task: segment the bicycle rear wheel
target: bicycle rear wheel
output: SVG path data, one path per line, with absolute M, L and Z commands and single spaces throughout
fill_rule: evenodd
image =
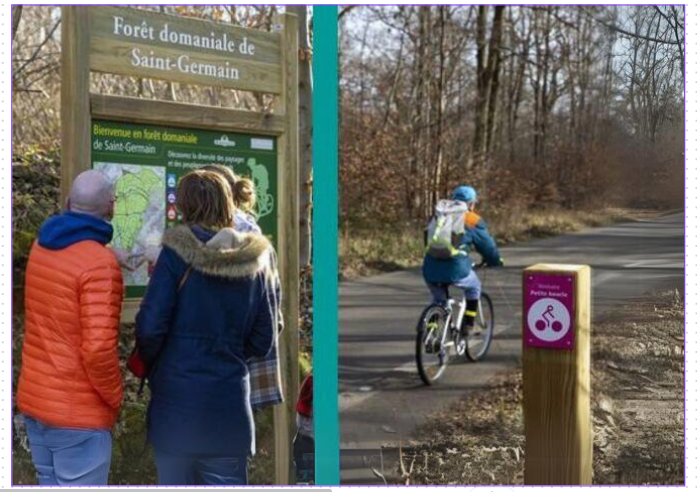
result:
M 416 347 L 416 357 L 418 372 L 423 382 L 427 385 L 433 385 L 444 373 L 450 357 L 450 350 L 453 346 L 448 325 L 450 321 L 450 314 L 442 305 L 434 304 L 425 309 L 421 317 L 417 328 Z
M 480 300 L 479 312 L 475 320 L 475 325 L 473 329 L 469 328 L 465 334 L 466 342 L 466 347 L 465 354 L 470 361 L 479 361 L 486 355 L 490 347 L 493 338 L 494 326 L 494 311 L 493 304 L 488 294 L 482 292 Z

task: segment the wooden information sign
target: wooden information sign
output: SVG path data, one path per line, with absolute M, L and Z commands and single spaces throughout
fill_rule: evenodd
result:
M 230 165 L 235 172 L 249 177 L 257 184 L 259 224 L 276 246 L 283 292 L 283 308 L 286 327 L 279 342 L 286 404 L 274 406 L 276 473 L 276 484 L 290 483 L 291 416 L 298 389 L 299 236 L 298 185 L 298 49 L 297 18 L 291 14 L 279 15 L 273 32 L 242 28 L 216 22 L 187 18 L 126 7 L 102 6 L 66 6 L 62 8 L 61 139 L 61 199 L 64 203 L 75 175 L 90 168 L 102 169 L 115 184 L 117 197 L 114 241 L 123 249 L 134 252 L 159 243 L 164 230 L 180 221 L 174 205 L 178 179 L 189 170 L 211 163 Z M 274 94 L 274 113 L 265 113 L 149 99 L 104 95 L 90 91 L 90 75 L 92 71 Z M 150 276 L 147 263 L 138 272 L 124 274 L 127 289 L 122 316 L 123 322 L 132 322 Z
M 89 9 L 90 39 L 90 63 L 93 71 L 164 79 L 193 84 L 215 85 L 239 89 L 280 94 L 283 86 L 281 63 L 281 37 L 280 33 L 246 29 L 209 21 L 179 17 L 124 7 L 100 6 Z

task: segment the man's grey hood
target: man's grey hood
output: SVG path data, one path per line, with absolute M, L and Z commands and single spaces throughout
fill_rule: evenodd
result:
M 178 226 L 165 231 L 162 244 L 172 249 L 187 263 L 191 265 L 193 269 L 209 275 L 233 279 L 251 277 L 263 272 L 271 272 L 273 268 L 273 249 L 268 239 L 262 235 L 242 233 L 238 232 L 231 228 L 225 228 L 217 232 L 206 244 L 198 239 L 188 226 Z

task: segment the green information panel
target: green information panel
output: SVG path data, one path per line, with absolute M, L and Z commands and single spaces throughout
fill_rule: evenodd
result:
M 164 126 L 134 124 L 97 120 L 92 120 L 92 168 L 102 170 L 114 184 L 116 193 L 115 215 L 113 220 L 114 234 L 111 246 L 136 255 L 145 254 L 146 250 L 159 247 L 164 230 L 179 223 L 181 219 L 175 207 L 177 185 L 181 177 L 192 170 L 211 164 L 220 164 L 231 167 L 237 174 L 249 177 L 254 181 L 257 193 L 256 218 L 263 232 L 276 244 L 277 218 L 277 146 L 275 137 L 202 130 L 174 128 Z M 145 263 L 134 272 L 123 271 L 127 298 L 138 298 L 144 295 L 153 265 Z

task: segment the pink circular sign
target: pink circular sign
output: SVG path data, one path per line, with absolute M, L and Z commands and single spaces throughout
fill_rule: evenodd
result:
M 538 300 L 532 305 L 528 311 L 528 325 L 533 328 L 530 333 L 535 337 L 546 342 L 553 342 L 562 339 L 567 333 L 570 327 L 570 314 L 564 305 L 555 299 L 551 298 L 543 298 Z
M 573 275 L 540 273 L 535 272 L 524 274 L 524 324 L 524 346 L 568 350 L 573 349 L 574 339 L 574 319 L 575 315 L 574 294 L 575 283 Z

